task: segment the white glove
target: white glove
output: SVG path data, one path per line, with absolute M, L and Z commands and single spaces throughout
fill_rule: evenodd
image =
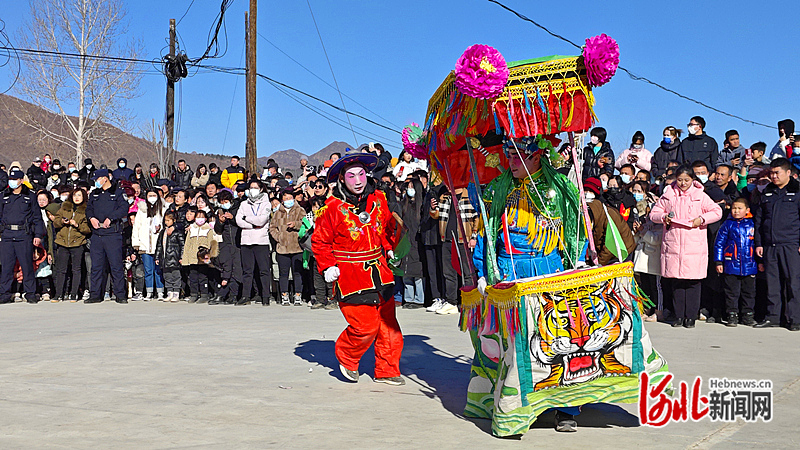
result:
M 394 258 L 394 254 L 392 250 L 388 250 L 390 251 L 387 251 L 387 257 L 389 260 L 393 260 Z
M 481 295 L 485 297 L 486 295 L 486 289 L 488 285 L 485 277 L 480 277 L 477 284 L 477 287 Z
M 330 283 L 335 281 L 339 278 L 340 274 L 340 271 L 338 267 L 334 266 L 330 267 L 324 271 L 324 275 L 325 281 Z

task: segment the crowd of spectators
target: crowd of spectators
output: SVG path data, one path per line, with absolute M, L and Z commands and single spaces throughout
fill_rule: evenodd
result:
M 792 120 L 779 122 L 779 140 L 770 150 L 764 141 L 744 147 L 736 130 L 726 132 L 722 147 L 704 131 L 707 123 L 698 115 L 687 123 L 687 134 L 673 126 L 665 127 L 654 152 L 646 149 L 644 133 L 637 131 L 617 157 L 604 128 L 592 128 L 576 173 L 583 182 L 599 264 L 618 263 L 619 253 L 607 248 L 605 235 L 616 228 L 634 265 L 638 285 L 656 305 L 646 311 L 645 321 L 661 320 L 691 329 L 697 319 L 729 325 L 783 326 L 800 331 L 800 198 L 797 177 L 800 164 L 800 138 L 796 139 Z M 336 292 L 316 269 L 309 238 L 314 230 L 315 213 L 324 205 L 337 180 L 327 180 L 327 168 L 342 155 L 335 153 L 318 168 L 301 159 L 297 167 L 280 167 L 270 159 L 261 173 L 249 174 L 233 156 L 227 168 L 201 164 L 193 169 L 180 159 L 167 177 L 156 164 L 128 166 L 126 158 L 117 159 L 111 178 L 124 192 L 129 208 L 124 244 L 128 296 L 134 300 L 244 305 L 254 303 L 337 309 Z M 395 158 L 377 142 L 360 147 L 359 151 L 376 153 L 379 162 L 371 176 L 387 196 L 392 213 L 404 223 L 412 248 L 397 266 L 405 275 L 396 279 L 395 300 L 398 306 L 446 314 L 458 313 L 459 287 L 471 282 L 468 248 L 480 225 L 478 206 L 472 204 L 465 190 L 450 191 L 429 172 L 428 162 L 403 151 Z M 80 168 L 72 161 L 65 165 L 46 154 L 34 160 L 23 182 L 36 193 L 48 236 L 34 254 L 39 298 L 53 302 L 87 299 L 89 288 L 91 230 L 85 210 L 96 167 L 88 157 Z M 17 162 L 0 167 L 0 189 L 7 187 L 7 168 L 25 169 Z M 453 203 L 457 202 L 464 228 L 459 227 Z

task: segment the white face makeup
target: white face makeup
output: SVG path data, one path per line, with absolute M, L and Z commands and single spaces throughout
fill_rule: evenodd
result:
M 367 178 L 365 169 L 359 165 L 346 170 L 343 176 L 345 185 L 348 190 L 355 194 L 362 194 L 367 184 Z

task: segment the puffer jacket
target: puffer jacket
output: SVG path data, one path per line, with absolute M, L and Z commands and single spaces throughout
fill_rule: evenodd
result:
M 190 183 L 194 175 L 193 171 L 187 167 L 184 171 L 176 170 L 173 175 L 173 180 L 177 186 L 184 189 L 190 187 Z
M 652 159 L 651 160 L 651 175 L 655 178 L 661 177 L 666 171 L 668 163 L 673 160 L 678 161 L 680 149 L 681 140 L 678 137 L 668 144 L 662 140 L 659 148 L 655 151 Z
M 72 248 L 84 245 L 91 232 L 88 221 L 85 214 L 86 206 L 86 201 L 75 207 L 70 200 L 64 201 L 55 216 L 53 224 L 58 231 L 54 240 L 56 244 L 63 247 Z M 64 223 L 64 219 L 69 220 L 75 220 L 77 227 Z
M 302 221 L 306 214 L 305 210 L 296 203 L 291 208 L 287 210 L 283 204 L 279 208 L 274 214 L 270 222 L 269 231 L 271 236 L 277 243 L 275 250 L 277 254 L 292 254 L 301 253 L 302 249 L 299 244 L 299 238 L 298 234 Z M 287 229 L 287 224 L 294 221 L 294 227 L 291 231 Z
M 736 219 L 729 217 L 719 229 L 714 245 L 715 263 L 723 265 L 725 274 L 736 275 L 757 275 L 757 265 L 754 248 L 755 226 L 751 217 L 746 217 L 742 219 Z
M 207 172 L 201 175 L 199 173 L 195 173 L 194 177 L 192 177 L 191 182 L 191 187 L 198 188 L 203 187 L 207 185 L 209 181 L 209 173 Z
M 162 208 L 162 210 L 153 217 L 147 217 L 147 205 L 141 205 L 136 214 L 132 235 L 132 243 L 133 247 L 143 254 L 154 255 L 156 251 L 157 238 L 160 231 L 163 227 L 163 218 L 166 208 Z
M 206 248 L 209 252 L 211 258 L 218 256 L 218 243 L 219 239 L 210 225 L 206 223 L 201 226 L 194 224 L 190 225 L 187 230 L 181 261 L 182 266 L 201 264 L 198 260 L 197 254 L 202 246 Z
M 603 142 L 599 151 L 595 154 L 593 146 L 591 143 L 583 149 L 583 158 L 584 160 L 582 172 L 582 179 L 584 180 L 591 177 L 598 177 L 602 173 L 613 174 L 614 170 L 615 157 L 612 148 L 608 142 Z M 608 158 L 608 162 L 602 167 L 600 167 L 599 162 L 602 157 Z
M 236 214 L 236 222 L 241 230 L 241 245 L 270 245 L 269 224 L 272 210 L 270 201 L 267 195 L 263 193 L 256 199 L 249 198 L 241 203 Z
M 687 191 L 682 191 L 675 183 L 666 187 L 663 195 L 652 208 L 650 218 L 654 223 L 663 224 L 664 218 L 674 212 L 671 227 L 664 226 L 661 254 L 661 276 L 669 278 L 691 280 L 705 279 L 707 275 L 709 248 L 707 234 L 707 226 L 721 219 L 722 213 L 721 208 L 705 193 L 702 184 L 695 180 Z M 701 216 L 704 220 L 702 225 L 696 228 L 691 227 L 692 220 Z
M 162 269 L 175 269 L 181 267 L 181 259 L 185 244 L 185 237 L 184 233 L 178 232 L 174 232 L 170 235 L 166 235 L 166 229 L 162 229 L 159 234 L 157 240 L 155 257 Z

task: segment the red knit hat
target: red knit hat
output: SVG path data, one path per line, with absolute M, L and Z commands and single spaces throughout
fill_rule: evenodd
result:
M 584 188 L 585 191 L 589 191 L 593 192 L 597 196 L 601 195 L 602 189 L 602 183 L 598 178 L 594 177 L 590 177 L 583 182 Z

